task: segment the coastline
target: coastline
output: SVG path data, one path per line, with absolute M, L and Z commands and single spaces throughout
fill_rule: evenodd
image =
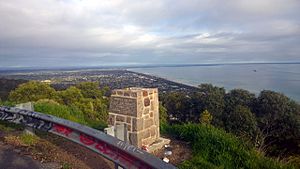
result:
M 9 72 L 2 74 L 0 73 L 0 78 L 35 80 L 41 81 L 46 80 L 50 80 L 56 83 L 53 85 L 65 88 L 66 86 L 75 84 L 76 82 L 85 81 L 98 81 L 103 86 L 107 85 L 112 89 L 138 86 L 143 87 L 158 87 L 163 92 L 179 91 L 186 92 L 192 92 L 198 90 L 198 85 L 205 83 L 224 88 L 228 92 L 233 89 L 244 89 L 257 95 L 263 90 L 270 90 L 281 93 L 289 97 L 298 102 L 300 101 L 300 93 L 296 90 L 299 82 L 299 73 L 298 68 L 289 70 L 280 71 L 287 66 L 272 66 L 275 67 L 280 67 L 279 71 L 272 72 L 273 69 L 267 70 L 263 70 L 267 65 L 255 66 L 236 66 L 232 67 L 228 65 L 224 66 L 217 66 L 204 67 L 200 66 L 196 67 L 175 67 L 153 68 L 144 68 L 146 67 L 135 69 L 136 68 L 124 69 L 87 69 L 67 70 L 63 71 L 59 70 L 47 71 L 42 70 L 30 72 L 26 71 L 17 72 Z M 271 82 L 267 79 L 270 73 L 273 73 L 280 78 L 279 81 L 274 81 L 274 76 L 271 76 Z M 253 67 L 260 67 L 255 73 Z M 230 75 L 233 73 L 241 74 L 239 76 Z M 192 79 L 194 84 L 186 82 Z M 166 72 L 171 69 L 177 71 L 173 72 Z M 289 81 L 281 78 L 289 78 L 292 77 Z M 178 80 L 185 78 L 189 79 L 184 81 Z M 281 86 L 286 90 L 279 90 Z M 234 71 L 241 69 L 243 72 Z M 266 72 L 268 76 L 262 76 Z M 266 79 L 268 83 L 262 82 Z M 293 65 L 293 67 L 298 67 L 298 65 Z M 244 68 L 249 68 L 246 72 Z M 225 72 L 229 70 L 232 72 Z M 275 87 L 271 85 L 277 85 Z M 169 73 L 170 76 L 166 75 Z M 220 75 L 215 75 L 219 73 Z

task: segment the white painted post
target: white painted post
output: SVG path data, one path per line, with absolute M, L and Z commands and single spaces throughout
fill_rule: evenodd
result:
M 112 136 L 117 138 L 123 141 L 126 141 L 127 143 L 127 126 L 124 124 L 119 124 L 117 125 L 108 127 L 104 129 L 105 133 Z M 115 169 L 124 169 L 116 163 L 115 164 Z
M 105 133 L 114 137 L 115 137 L 114 126 L 109 126 L 111 127 L 108 127 L 104 129 Z
M 123 141 L 127 142 L 127 126 L 124 124 L 119 124 L 115 126 L 115 137 Z
M 29 103 L 22 103 L 15 106 L 16 108 L 23 109 L 31 111 L 34 111 L 34 107 L 32 102 L 27 102 Z M 24 132 L 27 134 L 34 135 L 34 131 L 33 128 L 27 127 L 26 126 Z

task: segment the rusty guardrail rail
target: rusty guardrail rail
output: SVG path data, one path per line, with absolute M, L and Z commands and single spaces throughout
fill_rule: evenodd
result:
M 127 169 L 176 169 L 173 165 L 166 163 L 158 158 L 136 147 L 118 139 L 102 132 L 83 125 L 50 115 L 45 114 L 37 112 L 10 107 L 0 106 L 0 120 L 6 121 L 27 126 L 36 129 L 52 133 L 60 136 L 70 140 L 83 146 L 93 151 L 114 162 L 120 166 Z

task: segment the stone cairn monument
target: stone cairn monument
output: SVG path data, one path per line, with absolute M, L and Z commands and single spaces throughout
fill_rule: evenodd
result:
M 158 89 L 156 88 L 129 88 L 125 89 L 117 89 L 112 91 L 110 103 L 109 116 L 109 125 L 115 127 L 119 125 L 124 125 L 126 132 L 125 136 L 125 140 L 131 144 L 140 148 L 143 146 L 155 147 L 151 149 L 156 149 L 161 147 L 165 144 L 168 144 L 170 141 L 166 139 L 160 138 L 159 123 L 159 112 Z

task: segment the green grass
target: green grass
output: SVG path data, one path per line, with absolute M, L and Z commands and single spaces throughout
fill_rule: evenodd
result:
M 52 115 L 65 119 L 82 124 L 99 130 L 103 130 L 108 125 L 103 121 L 95 119 L 91 119 L 87 118 L 83 112 L 76 107 L 75 106 L 71 106 L 61 105 L 55 102 L 51 101 L 46 101 L 48 102 L 38 102 L 34 104 L 34 107 L 35 111 L 43 113 Z
M 21 125 L 12 123 L 4 121 L 1 121 L 0 119 L 0 131 L 9 132 L 17 130 L 22 130 L 25 128 Z
M 74 107 L 70 107 L 56 103 L 48 102 L 38 102 L 34 104 L 34 109 L 35 111 L 43 113 L 52 115 L 65 119 L 75 122 L 85 125 L 88 123 L 85 121 L 84 114 L 78 109 Z
M 6 106 L 13 107 L 17 104 L 16 103 L 8 101 L 0 101 L 0 106 Z
M 11 134 L 4 137 L 4 141 L 9 144 L 11 145 L 18 146 L 32 146 L 38 143 L 39 139 L 39 137 L 38 136 L 25 133 L 20 134 L 22 135 L 11 135 Z
M 38 136 L 29 134 L 23 133 L 20 137 L 21 142 L 26 145 L 30 146 L 34 145 L 39 141 L 39 137 Z
M 165 130 L 170 134 L 178 138 L 179 139 L 191 142 L 192 147 L 193 151 L 193 157 L 189 160 L 182 163 L 178 168 L 187 169 L 191 169 L 202 168 L 213 169 L 217 168 L 226 169 L 240 168 L 247 169 L 290 169 L 297 168 L 292 165 L 275 160 L 264 156 L 259 153 L 253 148 L 244 143 L 239 139 L 233 135 L 229 134 L 222 130 L 215 128 L 211 126 L 207 126 L 196 124 L 187 124 L 183 125 L 175 125 L 166 127 Z
M 72 168 L 70 164 L 66 163 L 65 162 L 62 166 L 62 169 L 71 169 Z

